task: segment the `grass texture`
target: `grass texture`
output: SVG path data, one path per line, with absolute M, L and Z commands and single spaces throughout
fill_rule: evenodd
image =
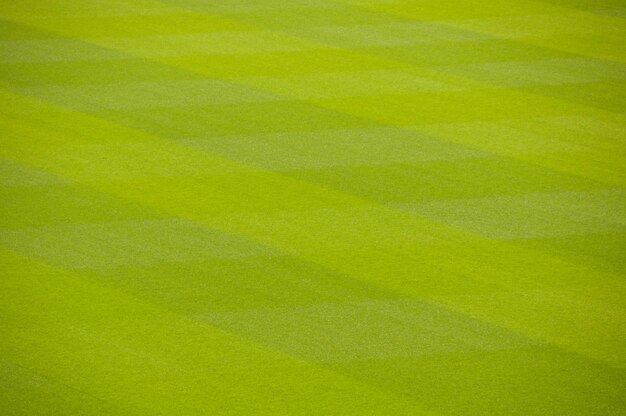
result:
M 268 415 L 591 416 L 626 415 L 626 47 L 626 4 L 621 0 L 2 0 L 0 4 L 0 410 L 3 415 Z

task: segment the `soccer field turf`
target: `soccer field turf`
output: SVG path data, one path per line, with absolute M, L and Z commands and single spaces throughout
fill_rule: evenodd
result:
M 626 2 L 613 0 L 0 0 L 0 415 L 201 415 L 618 416 L 626 413 Z

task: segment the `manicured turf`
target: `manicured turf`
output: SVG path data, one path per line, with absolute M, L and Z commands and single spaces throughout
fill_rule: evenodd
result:
M 577 416 L 626 415 L 626 47 L 626 4 L 621 0 L 19 0 L 0 4 L 0 415 L 412 415 Z

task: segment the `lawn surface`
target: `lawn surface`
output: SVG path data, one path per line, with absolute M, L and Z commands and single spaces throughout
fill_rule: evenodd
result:
M 626 4 L 621 0 L 3 0 L 0 5 L 0 409 L 1 415 L 203 415 L 584 416 L 626 415 L 626 79 Z

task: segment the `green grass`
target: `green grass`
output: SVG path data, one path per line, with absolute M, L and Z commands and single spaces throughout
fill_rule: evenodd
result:
M 0 6 L 0 409 L 2 415 L 431 415 L 594 416 L 626 415 L 626 82 L 626 6 L 622 0 L 133 0 L 4 0 Z

